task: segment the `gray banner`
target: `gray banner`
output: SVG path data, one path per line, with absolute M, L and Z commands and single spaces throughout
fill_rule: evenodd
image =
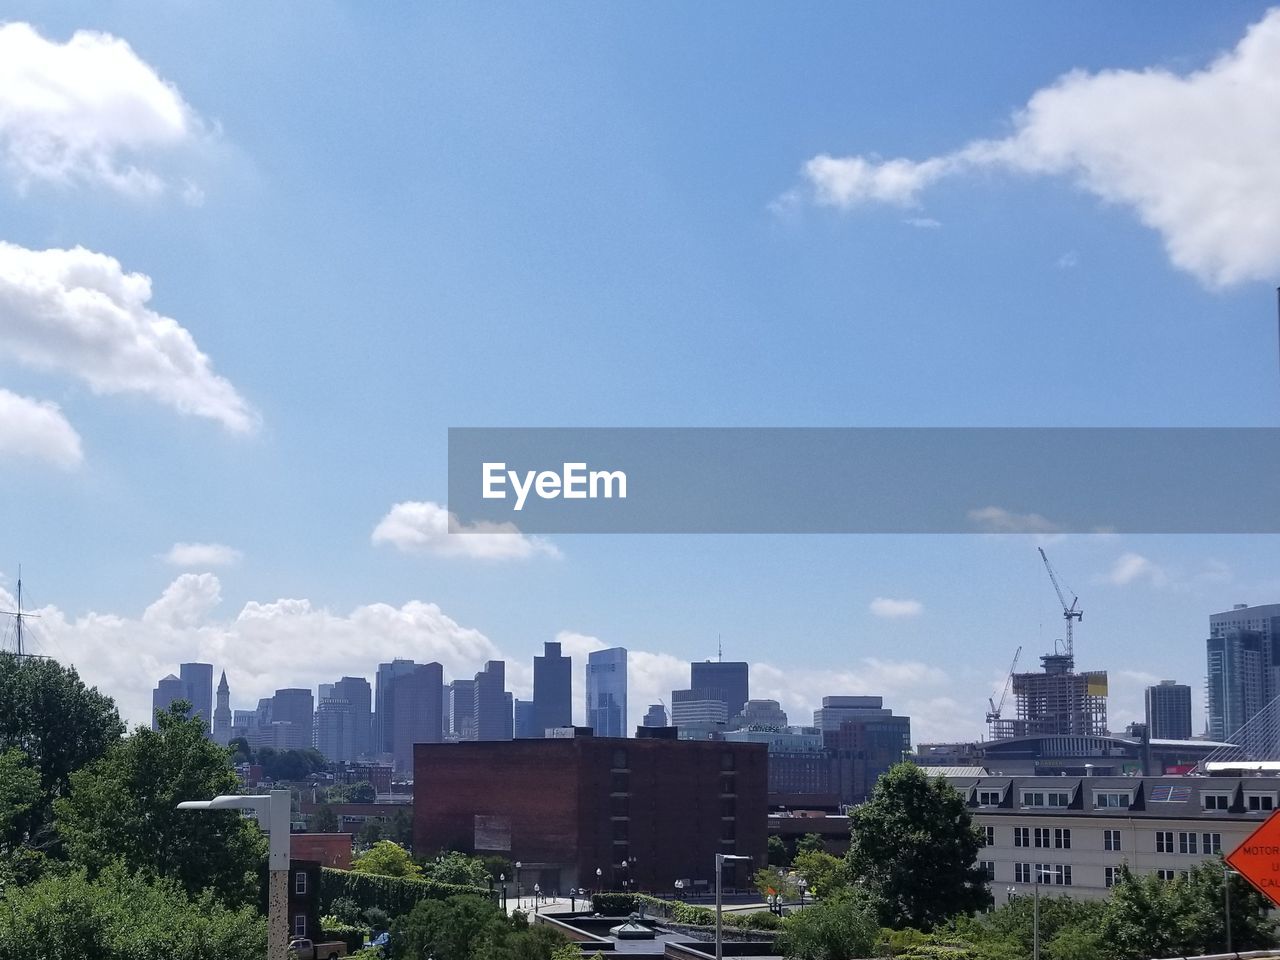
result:
M 455 428 L 449 430 L 449 505 L 453 532 L 494 532 L 494 524 L 510 525 L 524 533 L 1039 533 L 1066 532 L 1197 533 L 1280 533 L 1280 428 Z

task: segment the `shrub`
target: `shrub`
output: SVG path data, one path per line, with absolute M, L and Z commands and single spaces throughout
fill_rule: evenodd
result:
M 368 928 L 339 922 L 331 922 L 336 918 L 328 916 L 321 919 L 321 926 L 323 934 L 322 939 L 326 941 L 342 940 L 346 945 L 349 952 L 354 952 L 362 947 L 368 933 Z
M 591 903 L 593 912 L 606 916 L 626 916 L 635 910 L 637 902 L 637 896 L 621 893 L 598 893 L 591 896 Z
M 722 925 L 742 929 L 767 930 L 781 930 L 784 924 L 783 918 L 766 911 L 759 911 L 751 913 L 723 913 L 722 918 Z M 714 915 L 712 921 L 714 924 Z
M 487 889 L 406 878 L 389 877 L 330 868 L 321 868 L 320 900 L 322 912 L 331 912 L 331 905 L 341 899 L 353 901 L 360 909 L 376 908 L 393 917 L 408 913 L 417 903 L 428 900 L 441 900 L 460 895 L 489 896 Z
M 818 903 L 785 918 L 780 942 L 786 956 L 802 960 L 849 960 L 870 955 L 880 932 L 877 916 L 877 905 L 873 897 L 859 888 Z M 953 960 L 965 960 L 958 956 Z

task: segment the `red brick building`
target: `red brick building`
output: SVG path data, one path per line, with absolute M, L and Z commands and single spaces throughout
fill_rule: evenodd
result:
M 713 882 L 715 853 L 745 855 L 754 861 L 726 871 L 725 884 L 745 887 L 752 872 L 767 861 L 767 754 L 765 744 L 580 737 L 415 745 L 414 849 L 424 855 L 441 850 L 499 854 L 523 863 L 519 881 L 526 891 L 537 881 L 547 893 L 574 887 L 671 891 L 677 879 L 701 885 Z
M 293 833 L 290 837 L 291 857 L 298 860 L 318 862 L 321 866 L 345 870 L 351 868 L 353 856 L 352 833 Z

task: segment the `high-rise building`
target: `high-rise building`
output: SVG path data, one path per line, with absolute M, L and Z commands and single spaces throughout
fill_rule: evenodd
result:
M 672 691 L 671 720 L 672 725 L 679 727 L 690 725 L 726 724 L 728 717 L 727 706 L 724 700 L 714 695 L 712 691 L 691 689 Z
M 1148 735 L 1152 739 L 1187 740 L 1191 738 L 1192 732 L 1191 705 L 1191 687 L 1172 680 L 1164 680 L 1157 685 L 1149 686 L 1145 692 L 1146 718 Z
M 475 739 L 474 719 L 475 715 L 475 679 L 457 679 L 448 684 L 445 709 L 449 718 L 446 732 L 450 740 L 467 741 Z
M 167 713 L 172 703 L 179 700 L 185 700 L 189 702 L 189 697 L 187 687 L 180 678 L 172 674 L 168 674 L 160 680 L 153 691 L 152 702 L 152 713 L 151 726 L 154 731 L 160 728 L 157 719 L 157 713 Z
M 668 726 L 668 718 L 667 711 L 664 704 L 650 704 L 641 724 L 646 727 L 664 727 Z
M 910 754 L 910 717 L 892 715 L 891 711 L 885 709 L 882 714 L 855 716 L 842 719 L 835 731 L 822 731 L 823 743 L 832 753 L 837 791 L 842 803 L 860 803 L 869 797 L 879 777 L 896 764 L 901 762 Z
M 691 663 L 690 689 L 705 691 L 709 694 L 708 699 L 719 699 L 725 703 L 727 718 L 735 717 L 741 712 L 749 697 L 749 665 L 745 662 L 705 661 Z
M 749 728 L 782 730 L 788 726 L 787 714 L 782 710 L 777 700 L 749 700 L 743 709 L 741 713 L 731 719 L 736 726 Z
M 483 670 L 474 676 L 474 739 L 481 741 L 508 740 L 513 739 L 513 712 L 511 699 L 505 690 L 505 662 L 500 660 L 487 661 Z
M 393 750 L 393 724 L 390 704 L 387 700 L 388 692 L 394 679 L 412 672 L 415 666 L 414 660 L 397 659 L 389 663 L 380 663 L 376 675 L 375 704 L 375 712 L 373 720 L 373 742 L 372 753 L 380 755 L 390 755 Z
M 352 739 L 353 758 L 367 757 L 373 752 L 372 707 L 371 701 L 372 693 L 370 685 L 366 678 L 345 676 L 331 686 L 333 698 L 347 700 L 351 707 L 353 728 Z
M 534 723 L 540 737 L 547 729 L 572 726 L 572 660 L 561 653 L 561 643 L 554 642 L 544 642 L 544 654 L 534 658 L 533 702 L 534 706 Z
M 626 737 L 628 732 L 627 721 L 627 649 L 619 647 L 590 652 L 586 669 L 586 724 L 593 729 L 596 736 L 613 737 Z
M 314 735 L 314 746 L 329 762 L 351 762 L 355 757 L 355 742 L 356 723 L 351 703 L 347 699 L 333 696 L 334 684 L 320 684 L 318 705 L 315 712 Z
M 231 723 L 230 739 L 243 738 L 253 745 L 255 737 L 257 710 L 234 710 Z
M 314 697 L 310 689 L 294 688 L 277 689 L 271 701 L 271 726 L 276 728 L 272 739 L 275 746 L 283 745 L 283 749 L 307 749 L 313 746 Z
M 535 710 L 533 701 L 515 699 L 514 704 L 514 738 L 519 739 L 526 739 L 545 736 L 545 731 L 536 731 Z
M 863 719 L 892 716 L 892 711 L 883 707 L 883 698 L 879 696 L 829 696 L 822 699 L 822 707 L 814 711 L 813 725 L 824 733 L 833 733 L 838 731 L 842 722 L 851 719 Z
M 1234 734 L 1280 692 L 1280 604 L 1258 605 L 1237 604 L 1231 611 L 1211 614 L 1207 653 L 1207 716 L 1210 739 L 1228 742 Z
M 225 672 L 223 670 L 217 690 L 217 705 L 213 713 L 213 738 L 215 742 L 223 746 L 227 745 L 231 737 L 232 715 L 229 703 L 229 687 Z
M 213 709 L 213 665 L 205 663 L 192 662 L 180 664 L 179 677 L 186 687 L 186 698 L 192 703 L 192 716 L 198 717 L 202 721 L 205 734 L 209 735 Z
M 412 771 L 413 743 L 438 743 L 443 741 L 442 721 L 443 667 L 437 662 L 415 665 L 410 672 L 400 674 L 391 680 L 384 704 L 390 715 L 392 731 L 391 755 L 394 769 L 399 772 Z

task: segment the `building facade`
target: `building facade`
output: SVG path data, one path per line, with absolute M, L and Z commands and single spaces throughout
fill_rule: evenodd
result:
M 270 727 L 274 729 L 269 742 L 261 743 L 280 749 L 306 749 L 313 746 L 314 698 L 311 690 L 302 688 L 285 688 L 277 690 L 271 699 L 270 716 Z
M 398 773 L 411 773 L 413 761 L 413 747 L 415 743 L 439 743 L 443 741 L 442 721 L 443 667 L 438 661 L 425 664 L 415 664 L 412 670 L 400 673 L 390 681 L 385 704 L 391 723 L 391 754 L 394 770 Z
M 588 656 L 585 678 L 586 702 L 586 724 L 594 730 L 596 736 L 609 737 L 626 737 L 628 733 L 627 678 L 627 652 L 625 648 L 616 647 L 592 652 Z
M 447 691 L 447 701 L 446 710 L 449 718 L 446 733 L 449 740 L 454 741 L 475 739 L 474 721 L 475 713 L 475 679 L 456 679 L 449 684 Z
M 216 706 L 213 713 L 213 721 L 212 728 L 214 741 L 220 745 L 226 746 L 231 739 L 232 717 L 229 700 L 229 687 L 225 672 L 223 670 L 216 693 Z
M 513 740 L 513 701 L 511 695 L 505 691 L 505 661 L 488 661 L 482 671 L 476 674 L 474 680 L 473 721 L 474 739 L 480 741 Z
M 185 685 L 179 677 L 169 674 L 159 681 L 153 691 L 152 700 L 152 708 L 151 727 L 154 731 L 159 729 L 157 713 L 167 713 L 171 705 L 178 700 L 189 700 L 188 693 Z
M 495 853 L 523 864 L 521 882 L 526 890 L 537 881 L 546 892 L 577 887 L 620 889 L 624 880 L 652 890 L 671 890 L 678 879 L 705 887 L 711 883 L 715 853 L 732 853 L 752 858 L 726 877 L 731 885 L 743 886 L 766 858 L 767 814 L 767 768 L 765 747 L 761 744 L 602 738 L 587 736 L 442 745 L 418 745 L 415 749 L 414 804 L 414 845 L 419 850 L 453 849 L 475 854 Z
M 1172 680 L 1166 680 L 1145 689 L 1145 700 L 1147 736 L 1153 739 L 1190 740 L 1192 735 L 1191 700 L 1191 687 Z
M 704 691 L 709 694 L 708 699 L 719 699 L 725 703 L 727 718 L 736 717 L 743 709 L 749 698 L 749 665 L 745 662 L 705 661 L 692 663 L 690 673 L 690 689 Z
M 668 715 L 664 704 L 650 704 L 642 721 L 642 726 L 647 727 L 668 727 Z
M 1230 740 L 1236 732 L 1280 692 L 1280 604 L 1258 605 L 1237 604 L 1232 610 L 1210 615 L 1209 637 L 1206 642 L 1207 662 L 1207 718 L 1209 737 L 1214 740 Z
M 192 662 L 180 664 L 179 676 L 186 689 L 186 697 L 192 704 L 191 715 L 200 719 L 206 735 L 210 735 L 213 710 L 213 665 L 205 663 Z
M 566 727 L 572 725 L 572 660 L 561 653 L 561 643 L 552 641 L 544 643 L 544 654 L 534 658 L 534 684 L 533 688 L 534 726 L 538 736 L 542 736 L 547 729 Z

